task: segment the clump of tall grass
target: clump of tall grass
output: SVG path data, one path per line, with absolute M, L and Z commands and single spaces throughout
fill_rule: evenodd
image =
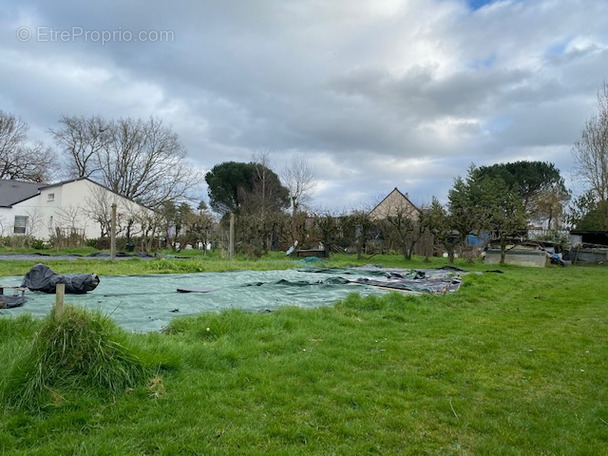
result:
M 61 316 L 56 316 L 54 312 L 44 321 L 39 332 L 35 336 L 30 348 L 22 358 L 15 360 L 0 389 L 0 394 L 5 404 L 19 408 L 32 409 L 40 409 L 50 405 L 58 405 L 73 397 L 84 394 L 95 395 L 116 395 L 140 384 L 152 373 L 142 359 L 128 343 L 126 334 L 108 317 L 98 312 L 93 312 L 71 306 L 66 306 Z
M 0 340 L 3 345 L 10 341 L 16 341 L 21 344 L 23 339 L 29 339 L 35 333 L 39 326 L 40 322 L 39 320 L 33 318 L 31 314 L 26 313 L 16 316 L 12 316 L 9 318 L 0 318 Z

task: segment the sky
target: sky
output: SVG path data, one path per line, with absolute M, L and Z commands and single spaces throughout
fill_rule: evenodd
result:
M 465 176 L 471 163 L 478 166 L 524 160 L 553 162 L 576 192 L 577 184 L 571 150 L 586 122 L 597 110 L 597 92 L 608 78 L 608 2 L 601 0 L 234 0 L 212 1 L 109 0 L 101 3 L 70 0 L 0 1 L 0 110 L 19 116 L 30 125 L 29 137 L 54 147 L 48 129 L 58 128 L 61 115 L 160 118 L 179 135 L 193 168 L 204 173 L 225 160 L 248 162 L 265 153 L 272 169 L 280 175 L 295 156 L 304 157 L 316 174 L 310 209 L 338 212 L 372 207 L 396 186 L 418 205 L 428 204 L 434 196 L 445 202 L 455 177 Z M 205 200 L 207 193 L 204 186 L 192 191 Z

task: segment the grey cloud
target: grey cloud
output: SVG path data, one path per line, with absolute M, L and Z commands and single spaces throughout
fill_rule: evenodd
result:
M 26 6 L 4 0 L 0 22 L 1 108 L 21 115 L 42 138 L 62 114 L 118 116 L 160 115 L 177 130 L 195 163 L 205 170 L 224 160 L 250 160 L 254 150 L 269 150 L 281 164 L 292 152 L 302 152 L 326 166 L 320 176 L 327 185 L 315 197 L 319 205 L 351 206 L 366 195 L 378 195 L 397 186 L 415 199 L 443 198 L 456 175 L 463 175 L 471 162 L 483 164 L 520 157 L 534 150 L 554 155 L 565 173 L 569 164 L 566 152 L 594 107 L 595 93 L 606 76 L 608 38 L 605 25 L 608 3 L 591 0 L 540 1 L 532 2 L 500 1 L 472 12 L 464 0 L 389 2 L 364 0 L 324 2 L 317 0 L 296 2 L 254 1 L 119 2 L 30 2 Z M 175 33 L 169 42 L 56 42 L 19 42 L 14 35 L 21 22 L 29 27 L 82 28 L 86 30 L 166 30 Z M 409 167 L 413 158 L 426 160 Z

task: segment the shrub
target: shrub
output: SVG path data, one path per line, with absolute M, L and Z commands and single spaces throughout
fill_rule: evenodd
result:
M 111 245 L 111 241 L 110 237 L 101 237 L 97 239 L 89 239 L 86 244 L 99 250 L 110 250 Z M 116 247 L 117 251 L 122 251 L 126 250 L 127 244 L 128 244 L 126 238 L 122 237 L 116 237 Z
M 108 237 L 101 237 L 95 240 L 95 244 L 92 246 L 99 250 L 109 250 L 110 248 L 110 238 Z
M 14 235 L 10 237 L 8 246 L 12 248 L 30 248 L 34 240 L 33 236 L 27 235 Z
M 31 248 L 35 249 L 40 250 L 48 249 L 49 247 L 47 243 L 44 240 L 40 239 L 34 239 L 31 244 Z

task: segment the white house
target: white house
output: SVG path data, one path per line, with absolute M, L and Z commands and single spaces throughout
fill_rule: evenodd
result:
M 118 194 L 103 186 L 87 178 L 81 178 L 48 185 L 10 180 L 0 180 L 0 236 L 29 235 L 37 239 L 47 240 L 53 236 L 76 234 L 86 239 L 98 238 L 109 233 L 112 203 L 117 205 L 117 224 L 122 231 L 130 224 L 131 235 L 137 235 L 141 229 L 142 223 L 155 217 L 154 211 Z

